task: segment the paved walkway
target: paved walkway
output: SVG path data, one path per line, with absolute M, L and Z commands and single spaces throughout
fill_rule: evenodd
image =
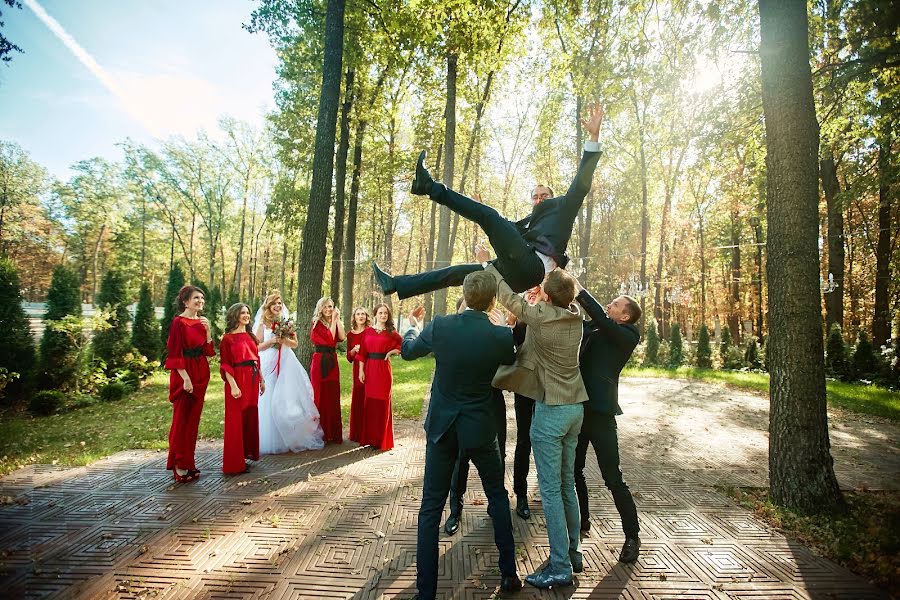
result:
M 162 452 L 125 451 L 86 468 L 28 467 L 0 480 L 0 494 L 14 501 L 0 506 L 0 594 L 4 597 L 105 598 L 410 598 L 415 592 L 415 533 L 424 461 L 424 438 L 419 423 L 397 423 L 398 447 L 384 454 L 347 443 L 317 452 L 265 457 L 250 474 L 226 478 L 220 474 L 221 443 L 200 445 L 201 481 L 173 486 Z M 643 546 L 640 561 L 629 567 L 615 561 L 623 538 L 610 494 L 600 484 L 596 463 L 589 468 L 595 526 L 584 544 L 586 568 L 574 587 L 548 593 L 526 588 L 517 598 L 794 598 L 886 598 L 885 593 L 764 525 L 717 490 L 716 485 L 765 485 L 766 398 L 713 385 L 681 381 L 630 379 L 622 387 L 624 415 L 619 421 L 624 471 L 640 510 Z M 481 490 L 474 471 L 461 530 L 454 537 L 441 536 L 442 566 L 438 594 L 445 598 L 493 598 L 498 584 L 497 556 Z M 844 487 L 897 488 L 899 428 L 846 415 L 832 415 L 832 438 L 837 471 Z M 532 468 L 533 515 L 529 522 L 513 517 L 521 575 L 535 570 L 548 556 L 547 539 Z M 515 422 L 509 420 L 509 452 L 515 441 Z

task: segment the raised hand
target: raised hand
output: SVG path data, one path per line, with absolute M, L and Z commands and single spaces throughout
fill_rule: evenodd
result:
M 476 244 L 474 249 L 476 262 L 481 263 L 488 262 L 491 257 L 490 253 L 485 245 L 481 243 Z
M 491 323 L 497 326 L 502 326 L 506 325 L 506 318 L 503 313 L 503 312 L 495 308 L 489 314 L 489 319 Z
M 424 306 L 418 306 L 409 313 L 409 321 L 411 326 L 421 330 L 421 325 L 425 315 L 425 310 Z
M 590 139 L 595 142 L 599 140 L 599 134 L 604 116 L 604 110 L 597 102 L 588 103 L 588 118 L 581 121 L 583 126 L 590 136 Z

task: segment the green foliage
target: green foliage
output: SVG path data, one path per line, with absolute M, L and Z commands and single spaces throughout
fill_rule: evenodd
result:
M 45 327 L 40 346 L 39 379 L 38 384 L 44 389 L 68 389 L 73 387 L 79 367 L 84 336 L 81 326 L 81 282 L 79 276 L 73 269 L 60 265 L 54 271 L 47 299 L 47 311 L 45 315 Z M 78 318 L 78 325 L 70 328 L 65 327 L 66 318 Z
M 699 329 L 696 359 L 696 366 L 700 368 L 712 368 L 712 351 L 708 327 L 704 323 Z
M 197 280 L 191 283 L 203 291 L 205 298 L 205 304 L 202 315 L 207 317 L 210 323 L 212 331 L 211 332 L 214 339 L 218 340 L 221 336 L 225 326 L 221 294 L 220 290 L 214 287 L 210 288 L 205 282 Z
M 40 416 L 47 416 L 53 414 L 63 407 L 67 396 L 63 392 L 56 390 L 43 390 L 34 394 L 30 399 L 28 405 L 28 409 L 32 414 Z
M 35 357 L 35 348 L 26 314 L 21 305 L 22 299 L 18 271 L 12 262 L 2 257 L 0 261 L 0 332 L 0 368 L 6 369 L 8 373 L 18 373 L 20 377 L 9 380 L 5 389 L 6 397 L 13 400 L 21 399 L 30 383 Z
M 730 327 L 726 326 L 722 328 L 722 334 L 720 346 L 720 358 L 724 356 L 733 343 Z
M 659 356 L 660 340 L 657 325 L 655 319 L 648 319 L 646 323 L 646 344 L 645 355 L 643 364 L 649 366 L 660 365 Z
M 4 397 L 6 389 L 10 383 L 18 379 L 20 375 L 14 372 L 10 372 L 5 368 L 0 367 L 0 400 Z
M 758 338 L 755 336 L 751 336 L 746 345 L 743 358 L 744 364 L 751 369 L 757 370 L 761 368 L 760 350 L 759 349 Z
M 669 343 L 669 354 L 667 364 L 670 368 L 679 368 L 684 362 L 684 349 L 683 342 L 680 330 L 680 326 L 677 323 L 672 325 Z
M 850 379 L 850 364 L 848 358 L 846 345 L 844 341 L 841 328 L 838 323 L 833 323 L 830 328 L 826 343 L 826 355 L 825 359 L 826 375 L 839 380 L 846 381 Z
M 107 272 L 102 281 L 101 288 L 97 298 L 97 305 L 108 314 L 109 328 L 94 335 L 93 342 L 93 352 L 95 357 L 104 361 L 110 370 L 115 369 L 121 362 L 123 358 L 131 349 L 131 343 L 128 327 L 130 317 L 124 279 L 118 271 L 114 269 Z
M 129 352 L 114 373 L 114 378 L 132 387 L 137 387 L 143 381 L 152 375 L 159 368 L 160 364 L 157 360 L 149 360 L 141 354 L 136 352 Z
M 169 329 L 174 318 L 176 309 L 174 304 L 179 291 L 185 284 L 185 276 L 183 271 L 177 263 L 172 266 L 169 272 L 167 285 L 165 295 L 163 299 L 163 316 L 160 329 L 160 340 L 164 353 L 168 337 Z
M 877 376 L 879 369 L 878 361 L 872 344 L 866 332 L 861 330 L 859 334 L 856 346 L 852 359 L 852 371 L 854 379 L 859 379 L 874 380 Z
M 141 354 L 151 361 L 159 359 L 160 351 L 160 343 L 159 324 L 155 317 L 154 307 L 149 283 L 145 282 L 141 285 L 132 332 L 132 345 Z
M 100 389 L 99 396 L 100 399 L 105 402 L 113 402 L 121 400 L 125 395 L 127 391 L 127 386 L 122 382 L 116 380 L 105 385 L 104 387 Z

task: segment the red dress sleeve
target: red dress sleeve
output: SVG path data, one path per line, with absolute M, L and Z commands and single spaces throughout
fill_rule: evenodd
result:
M 360 346 L 360 350 L 357 354 L 357 359 L 364 364 L 367 359 L 368 350 L 367 349 L 367 339 L 369 336 L 369 330 L 367 329 L 361 334 L 361 338 L 359 342 Z
M 346 358 L 348 362 L 353 363 L 355 355 L 351 355 L 351 351 L 353 347 L 357 342 L 357 335 L 351 332 L 347 332 L 347 347 Z
M 398 350 L 398 351 L 402 349 L 402 338 L 397 331 L 393 331 L 391 335 L 391 339 L 392 345 L 390 349 L 393 350 Z
M 185 369 L 185 360 L 183 356 L 183 352 L 185 344 L 184 339 L 184 329 L 180 317 L 175 317 L 171 323 L 167 343 L 167 358 L 165 364 L 165 368 L 172 371 L 181 369 Z
M 204 343 L 204 355 L 210 357 L 215 357 L 215 349 L 213 341 L 211 340 Z
M 227 381 L 226 373 L 234 377 L 235 375 L 233 363 L 234 363 L 231 345 L 232 347 L 231 338 L 235 336 L 224 335 L 220 343 L 220 374 L 223 380 Z

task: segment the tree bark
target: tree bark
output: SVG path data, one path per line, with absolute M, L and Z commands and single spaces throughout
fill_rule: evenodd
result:
M 892 202 L 891 175 L 891 155 L 893 116 L 890 110 L 885 110 L 889 103 L 888 99 L 882 99 L 881 104 L 883 121 L 880 125 L 878 165 L 879 174 L 878 233 L 876 252 L 876 271 L 873 328 L 873 341 L 876 348 L 884 344 L 891 336 L 890 326 L 889 287 L 891 280 L 890 268 L 891 250 L 891 206 Z
M 332 261 L 330 291 L 331 298 L 336 302 L 340 295 L 341 273 L 344 242 L 345 199 L 347 164 L 350 130 L 350 114 L 353 102 L 353 91 L 354 69 L 348 69 L 345 76 L 344 91 L 344 101 L 341 108 L 340 137 L 335 162 L 335 221 L 332 248 Z
M 760 0 L 762 94 L 766 133 L 767 199 L 769 259 L 767 270 L 770 330 L 768 345 L 770 379 L 769 474 L 772 500 L 810 514 L 846 508 L 834 471 L 827 423 L 818 246 L 818 135 L 809 61 L 806 1 Z
M 447 95 L 445 109 L 444 170 L 443 177 L 443 183 L 449 187 L 453 188 L 455 150 L 457 73 L 458 55 L 450 49 L 447 54 L 447 66 L 446 77 Z M 436 261 L 435 268 L 441 268 L 449 266 L 452 254 L 452 249 L 449 244 L 450 238 L 451 214 L 449 208 L 441 206 L 439 210 L 439 224 L 437 240 Z M 445 315 L 447 310 L 447 288 L 435 291 L 434 296 L 434 315 Z
M 843 328 L 844 274 L 845 264 L 843 207 L 839 197 L 840 188 L 834 159 L 830 151 L 820 162 L 820 176 L 826 202 L 827 212 L 827 251 L 828 273 L 832 275 L 837 288 L 830 293 L 825 295 L 826 319 L 826 327 L 830 329 L 831 323 L 836 323 Z
M 427 242 L 426 263 L 425 270 L 431 270 L 435 268 L 434 259 L 437 236 L 435 235 L 437 224 L 437 203 L 429 200 L 430 208 L 429 235 Z M 434 315 L 433 310 L 433 304 L 434 296 L 430 292 L 424 295 L 424 306 L 426 310 L 426 320 L 432 319 Z M 439 144 L 435 162 L 436 168 L 441 162 L 443 144 Z M 440 178 L 439 174 L 435 172 L 434 176 Z
M 645 147 L 644 125 L 640 113 L 636 94 L 632 89 L 632 103 L 635 113 L 635 117 L 638 123 L 639 161 L 641 184 L 641 266 L 640 279 L 642 288 L 646 289 L 647 281 L 646 277 L 647 265 L 647 250 L 649 231 L 647 169 Z M 646 310 L 646 296 L 642 295 L 640 300 L 643 315 Z M 641 336 L 644 337 L 646 320 L 642 317 L 640 321 Z
M 322 85 L 320 95 L 308 212 L 303 232 L 303 246 L 298 269 L 298 280 L 304 284 L 298 288 L 297 303 L 297 315 L 304 315 L 310 312 L 321 295 L 326 255 L 326 245 L 334 160 L 336 125 L 340 93 L 342 68 L 345 0 L 328 0 L 326 17 Z M 313 350 L 311 340 L 301 327 L 299 334 L 298 357 L 303 365 L 309 364 Z

